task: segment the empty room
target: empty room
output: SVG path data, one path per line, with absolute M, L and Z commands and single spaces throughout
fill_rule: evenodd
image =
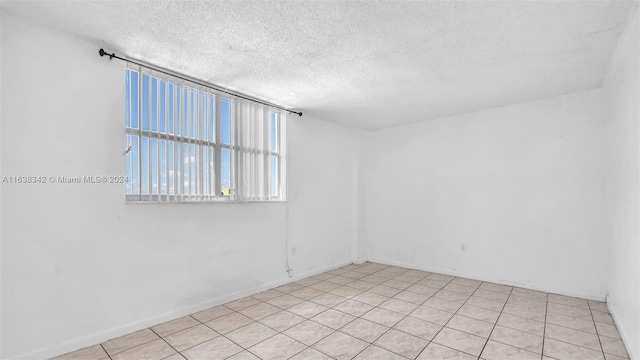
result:
M 442 360 L 640 360 L 640 40 L 639 1 L 140 1 L 1 1 L 0 178 L 0 359 L 72 360 Z

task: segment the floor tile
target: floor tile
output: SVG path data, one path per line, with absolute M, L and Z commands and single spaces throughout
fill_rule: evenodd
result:
M 587 320 L 564 315 L 555 313 L 548 313 L 546 317 L 546 323 L 553 324 L 578 330 L 591 333 L 596 334 L 596 329 L 592 320 Z
M 604 360 L 604 356 L 602 352 L 592 350 L 574 345 L 551 339 L 545 339 L 543 352 L 545 356 L 548 356 L 556 359 L 569 360 Z
M 369 292 L 364 292 L 352 298 L 353 300 L 357 301 L 373 306 L 377 306 L 386 301 L 389 297 L 384 296 L 377 294 L 376 294 Z
M 482 281 L 464 278 L 455 278 L 450 282 L 451 284 L 467 286 L 468 287 L 478 288 L 482 283 Z
M 513 295 L 532 298 L 545 298 L 549 295 L 548 294 L 544 292 L 533 290 L 521 288 L 513 288 L 511 292 L 511 295 Z
M 297 290 L 302 288 L 304 286 L 297 284 L 293 283 L 289 283 L 275 288 L 275 290 L 285 293 L 290 293 Z M 331 277 L 331 275 L 327 275 L 325 276 Z
M 375 308 L 360 317 L 362 318 L 388 327 L 392 327 L 402 319 L 404 315 L 391 311 L 380 308 Z
M 435 280 L 426 278 L 415 283 L 419 285 L 430 287 L 436 289 L 441 289 L 448 284 L 448 282 Z
M 486 288 L 481 285 L 479 289 L 476 290 L 473 295 L 476 296 L 491 300 L 501 301 L 506 302 L 510 294 L 509 292 L 506 293 L 502 292 L 494 291 L 486 289 Z
M 259 320 L 276 313 L 282 310 L 281 309 L 267 303 L 263 302 L 246 308 L 238 311 L 242 314 L 254 320 Z
M 486 360 L 533 359 L 551 360 L 580 359 L 622 360 L 629 357 L 605 303 L 452 276 L 367 262 L 342 267 L 243 298 L 139 331 L 61 356 L 55 360 L 85 359 L 89 360 L 126 359 L 190 360 L 197 359 L 264 360 L 289 358 L 294 360 L 377 359 L 482 359 Z
M 251 323 L 253 322 L 253 320 L 245 316 L 238 313 L 233 313 L 226 315 L 208 322 L 205 324 L 219 333 L 224 334 Z
M 379 305 L 379 307 L 388 310 L 396 312 L 402 314 L 407 315 L 417 308 L 418 305 L 405 301 L 392 298 Z
M 200 324 L 200 322 L 190 316 L 187 316 L 170 321 L 151 327 L 152 330 L 161 337 L 164 337 L 177 332 L 196 325 Z
M 443 288 L 443 290 L 455 292 L 470 296 L 471 295 L 475 292 L 476 288 L 472 287 L 455 284 L 453 282 L 448 284 Z
M 608 313 L 609 311 L 606 303 L 604 302 L 596 301 L 592 300 L 588 300 L 589 308 L 593 311 L 599 311 Z
M 375 341 L 374 345 L 378 346 L 411 359 L 415 358 L 426 346 L 429 342 L 421 338 L 410 335 L 406 333 L 391 329 Z
M 613 319 L 609 313 L 597 311 L 591 311 L 592 317 L 593 315 L 593 320 L 596 322 L 604 323 L 613 325 L 614 323 Z
M 278 334 L 253 346 L 249 350 L 263 360 L 275 360 L 288 359 L 293 356 L 304 350 L 307 346 L 289 337 L 282 334 Z
M 252 323 L 228 333 L 224 335 L 235 343 L 245 348 L 248 348 L 254 345 L 275 335 L 277 332 L 270 328 L 263 325 L 259 323 Z
M 256 294 L 252 295 L 253 298 L 263 301 L 267 301 L 274 298 L 284 295 L 285 294 L 281 292 L 273 289 Z
M 158 339 L 153 341 L 146 343 L 111 356 L 112 360 L 160 360 L 176 353 L 176 350 L 171 347 L 163 339 Z
M 326 281 L 334 283 L 341 285 L 344 285 L 352 281 L 350 278 L 341 276 L 340 275 L 336 275 L 336 276 L 327 279 Z
M 417 305 L 420 305 L 430 298 L 430 296 L 416 293 L 409 291 L 402 291 L 394 296 L 393 298 L 413 303 Z
M 576 307 L 553 303 L 548 303 L 547 308 L 548 312 L 552 313 L 556 313 L 564 315 L 569 316 L 590 320 L 592 319 L 591 312 L 587 309 L 580 308 Z
M 438 292 L 439 291 L 438 289 L 422 285 L 415 284 L 406 289 L 406 291 L 414 292 L 419 294 L 431 296 Z
M 406 360 L 406 358 L 374 345 L 371 345 L 357 355 L 354 359 L 357 360 Z
M 604 336 L 616 339 L 621 339 L 620 335 L 616 327 L 613 325 L 602 323 L 595 322 L 595 327 L 596 325 L 598 335 L 603 336 Z
M 403 290 L 391 287 L 390 287 L 383 285 L 378 285 L 368 290 L 368 292 L 388 297 L 392 297 L 398 293 L 402 291 Z
M 343 327 L 340 331 L 347 334 L 355 337 L 367 342 L 374 342 L 376 339 L 389 330 L 389 327 L 372 322 L 367 320 L 361 319 L 357 319 Z
M 221 336 L 195 346 L 181 353 L 189 360 L 219 360 L 226 359 L 242 351 L 242 348 L 225 337 Z
M 339 332 L 335 332 L 317 343 L 313 347 L 322 352 L 338 360 L 346 360 L 351 359 L 367 347 L 368 343 L 348 335 Z
M 543 336 L 544 332 L 544 322 L 542 322 L 513 315 L 505 313 L 502 313 L 499 318 L 497 324 L 498 325 L 534 334 L 539 336 Z
M 485 338 L 488 338 L 494 328 L 494 324 L 459 315 L 454 315 L 449 321 L 446 326 L 446 327 L 465 332 Z
M 496 325 L 496 326 L 491 334 L 490 339 L 491 340 L 539 354 L 542 354 L 543 337 L 529 333 L 514 329 Z
M 333 307 L 338 305 L 339 304 L 348 300 L 346 297 L 343 297 L 335 294 L 329 293 L 325 293 L 323 294 L 318 296 L 309 300 L 309 301 L 328 307 Z
M 545 337 L 584 347 L 598 351 L 602 351 L 601 345 L 597 335 L 572 329 L 551 324 L 546 325 Z
M 286 330 L 306 320 L 302 317 L 284 310 L 279 312 L 262 319 L 259 322 L 277 331 L 281 332 Z
M 465 294 L 448 290 L 443 289 L 433 294 L 434 297 L 448 300 L 453 301 L 464 302 L 468 300 L 468 298 L 472 295 L 468 294 Z
M 327 310 L 328 308 L 319 304 L 313 302 L 308 301 L 295 305 L 287 310 L 298 315 L 306 318 L 310 318 L 318 314 Z
M 310 277 L 306 278 L 296 281 L 295 284 L 303 286 L 309 286 L 320 281 L 320 280 L 312 278 L 313 277 Z
M 495 300 L 486 299 L 481 297 L 472 295 L 467 301 L 466 304 L 481 308 L 501 312 L 505 304 L 505 303 L 501 301 Z
M 198 312 L 191 315 L 191 316 L 199 321 L 204 323 L 229 314 L 233 312 L 232 310 L 226 307 L 221 305 Z
M 199 344 L 219 336 L 219 334 L 208 327 L 204 325 L 200 324 L 165 337 L 164 340 L 177 350 L 182 351 Z
M 441 310 L 453 313 L 457 312 L 464 303 L 463 300 L 458 301 L 442 299 L 443 298 L 432 297 L 425 301 L 422 305 Z
M 547 304 L 547 300 L 544 298 L 532 297 L 520 296 L 511 294 L 507 300 L 507 304 L 518 305 L 526 307 L 531 307 L 546 308 Z
M 627 360 L 630 358 L 626 357 L 622 357 L 606 353 L 604 355 L 606 360 Z
M 350 322 L 356 319 L 356 317 L 347 314 L 333 309 L 330 309 L 315 316 L 310 320 L 312 320 L 334 329 L 338 329 L 344 326 Z
M 500 314 L 499 312 L 485 309 L 465 304 L 458 310 L 458 314 L 473 318 L 479 320 L 495 324 Z
M 429 341 L 433 339 L 438 332 L 442 329 L 442 326 L 434 323 L 431 323 L 427 321 L 409 316 L 407 316 L 394 326 L 394 329 L 410 334 Z
M 373 306 L 353 300 L 348 300 L 341 303 L 333 308 L 340 311 L 358 317 L 371 310 Z
M 407 282 L 400 280 L 396 278 L 397 279 L 392 279 L 387 281 L 382 284 L 383 285 L 401 290 L 401 291 L 406 289 L 414 283 L 410 282 Z
M 492 291 L 494 292 L 510 294 L 513 288 L 510 286 L 484 282 L 479 287 L 479 289 Z
M 570 306 L 579 307 L 587 309 L 590 309 L 588 302 L 584 299 L 577 298 L 554 294 L 548 294 L 548 300 L 549 302 L 561 304 Z
M 481 355 L 481 359 L 488 360 L 540 360 L 540 354 L 538 354 L 504 344 L 489 340 L 486 345 Z
M 476 360 L 478 356 L 473 356 L 438 344 L 431 342 L 415 360 Z
M 375 284 L 360 280 L 356 280 L 352 282 L 345 285 L 348 287 L 350 287 L 355 289 L 360 290 L 363 292 L 368 290 L 376 286 Z
M 323 291 L 308 287 L 304 287 L 306 288 L 299 289 L 290 293 L 290 295 L 295 296 L 301 298 L 305 300 L 308 300 L 317 296 L 324 294 L 324 292 Z
M 451 329 L 444 327 L 433 340 L 433 342 L 474 356 L 479 356 L 486 342 L 486 339 L 481 337 L 456 330 Z
M 261 301 L 253 298 L 251 297 L 246 297 L 227 303 L 223 304 L 225 306 L 232 310 L 236 311 L 261 303 Z
M 425 306 L 420 306 L 409 315 L 432 323 L 441 325 L 445 325 L 454 314 L 449 312 L 444 311 L 435 309 Z
M 246 351 L 246 350 L 236 354 L 229 358 L 226 359 L 228 360 L 262 360 L 248 351 Z M 165 360 L 167 359 L 162 359 Z
M 144 329 L 139 331 L 110 340 L 101 344 L 106 351 L 110 356 L 115 354 L 132 348 L 149 342 L 155 340 L 159 338 L 152 330 L 148 329 Z
M 168 357 L 163 358 L 162 360 L 184 360 L 186 359 L 183 355 L 179 353 L 174 353 L 176 354 L 171 355 Z M 232 359 L 231 357 L 230 359 Z
M 544 322 L 545 321 L 546 309 L 538 307 L 529 307 L 511 304 L 507 303 L 503 309 L 503 313 L 511 314 L 514 315 L 526 318 Z
M 334 330 L 326 326 L 320 324 L 313 321 L 307 320 L 285 331 L 284 330 L 284 334 L 309 346 L 315 343 L 321 339 L 325 337 L 334 332 Z
M 108 357 L 107 353 L 104 350 L 101 345 L 94 345 L 82 349 L 59 356 L 50 360 L 100 360 Z
M 309 286 L 309 287 L 326 292 L 330 291 L 341 286 L 341 285 L 334 283 L 326 281 L 321 281 L 319 282 Z
M 433 273 L 431 274 L 430 274 L 426 277 L 428 278 L 436 280 L 445 281 L 449 282 L 455 278 L 454 276 L 447 275 L 443 274 Z
M 269 300 L 266 302 L 282 309 L 287 309 L 293 306 L 301 303 L 305 301 L 305 300 L 297 297 L 286 294 Z
M 629 357 L 624 344 L 621 340 L 601 336 L 600 339 L 603 351 L 608 354 L 610 354 L 622 357 Z
M 331 357 L 316 350 L 311 348 L 307 348 L 307 349 L 298 354 L 290 359 L 291 360 L 334 360 Z
M 351 298 L 358 295 L 363 292 L 362 291 L 362 290 L 357 289 L 347 286 L 341 286 L 330 291 L 329 294 L 338 295 L 339 297 L 347 299 L 347 298 Z

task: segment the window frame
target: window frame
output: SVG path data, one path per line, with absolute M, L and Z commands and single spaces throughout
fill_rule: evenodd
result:
M 282 173 L 282 111 L 265 105 L 266 129 L 262 134 L 268 142 L 264 166 L 265 174 L 263 179 L 266 192 L 266 199 L 243 200 L 237 197 L 237 157 L 240 152 L 253 150 L 241 149 L 237 142 L 235 111 L 235 97 L 195 83 L 157 72 L 153 69 L 130 65 L 125 68 L 125 130 L 127 145 L 126 163 L 131 169 L 124 169 L 128 179 L 125 188 L 125 203 L 173 203 L 286 202 L 286 192 L 283 188 Z M 228 122 L 229 144 L 222 142 L 222 101 L 228 103 Z M 222 178 L 222 160 L 224 151 L 228 152 L 228 176 L 229 180 L 228 195 L 223 193 Z M 146 115 L 147 129 L 143 129 L 143 79 L 148 76 L 147 103 Z M 271 194 L 271 156 L 276 156 L 276 196 Z M 134 114 L 131 79 L 134 72 L 137 77 L 137 113 Z M 276 115 L 276 151 L 271 151 L 271 115 Z M 188 162 L 189 170 L 185 171 L 185 146 L 191 162 L 191 151 L 195 148 L 195 171 L 191 171 L 192 164 Z M 148 184 L 147 193 L 143 193 L 143 166 L 148 166 Z M 137 136 L 137 169 L 133 166 L 132 143 Z M 143 138 L 148 140 L 147 163 L 143 164 L 142 151 Z M 156 145 L 156 168 L 154 172 L 152 146 L 154 140 Z M 137 176 L 138 185 L 134 185 L 128 170 Z M 161 116 L 161 96 L 164 96 L 164 116 Z M 213 125 L 213 140 L 209 140 L 210 125 Z M 174 171 L 173 180 L 170 174 L 170 160 Z M 203 152 L 207 152 L 207 163 L 203 163 Z M 132 127 L 135 116 L 137 120 L 137 128 Z M 164 147 L 164 159 L 159 158 Z M 154 96 L 158 99 L 153 110 Z M 162 175 L 163 161 L 166 174 Z M 154 78 L 156 91 L 152 91 Z M 164 94 L 160 91 L 164 82 Z M 152 181 L 157 174 L 157 182 Z M 195 183 L 190 179 L 195 175 Z M 154 194 L 154 184 L 158 190 Z M 153 131 L 153 122 L 157 127 Z M 169 155 L 173 151 L 173 160 Z M 172 96 L 170 89 L 173 85 Z

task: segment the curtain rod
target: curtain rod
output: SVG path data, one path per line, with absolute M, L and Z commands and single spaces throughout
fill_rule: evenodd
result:
M 172 71 L 164 70 L 163 68 L 153 65 L 144 63 L 138 60 L 129 58 L 125 58 L 118 56 L 113 53 L 110 54 L 106 52 L 101 48 L 99 52 L 100 57 L 107 56 L 112 60 L 114 58 L 148 68 L 158 72 L 203 86 L 240 98 L 285 111 L 302 116 L 302 112 L 298 112 L 260 100 L 235 92 L 224 89 L 217 85 L 197 80 L 187 76 L 176 73 Z

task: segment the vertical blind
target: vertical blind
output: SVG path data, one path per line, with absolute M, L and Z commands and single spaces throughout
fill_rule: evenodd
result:
M 129 65 L 125 71 L 126 93 L 126 135 L 127 139 L 126 172 L 127 176 L 126 197 L 128 201 L 278 201 L 286 200 L 286 164 L 285 151 L 286 112 L 248 100 L 220 93 L 215 90 L 142 67 Z

